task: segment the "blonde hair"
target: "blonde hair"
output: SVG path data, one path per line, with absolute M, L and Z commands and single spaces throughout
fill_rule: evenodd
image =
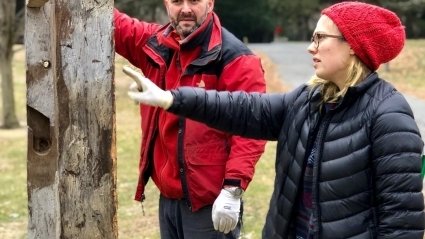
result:
M 315 74 L 307 83 L 310 87 L 310 89 L 315 89 L 319 86 L 321 88 L 322 98 L 322 103 L 334 103 L 339 101 L 339 99 L 343 97 L 346 93 L 349 87 L 355 86 L 363 80 L 371 71 L 356 57 L 354 57 L 347 69 L 347 73 L 345 83 L 343 88 L 339 89 L 335 83 L 320 78 Z

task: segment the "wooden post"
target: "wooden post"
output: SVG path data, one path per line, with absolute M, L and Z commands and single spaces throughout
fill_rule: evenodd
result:
M 38 8 L 43 6 L 48 0 L 26 0 L 26 3 L 27 7 Z
M 112 30 L 112 18 L 113 0 L 67 0 L 33 1 L 29 0 L 27 4 L 25 37 L 27 77 L 27 113 L 28 135 L 27 173 L 29 218 L 28 227 L 28 238 L 54 239 L 63 238 L 118 238 L 117 226 L 116 165 L 115 105 L 114 90 L 114 50 Z M 37 4 L 30 6 L 30 1 Z

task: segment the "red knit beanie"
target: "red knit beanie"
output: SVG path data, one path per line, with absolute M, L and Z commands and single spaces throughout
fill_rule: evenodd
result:
M 394 59 L 401 51 L 404 45 L 405 39 L 405 34 L 404 27 L 396 14 L 384 8 L 369 4 L 358 2 L 342 2 L 333 5 L 323 10 L 322 14 L 327 15 L 336 25 L 359 59 L 374 72 L 382 64 Z

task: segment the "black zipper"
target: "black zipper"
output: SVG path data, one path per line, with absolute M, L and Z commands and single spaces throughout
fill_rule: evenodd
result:
M 184 144 L 185 126 L 185 122 L 186 122 L 184 117 L 180 117 L 179 119 L 178 132 L 178 141 L 177 156 L 179 168 L 179 171 L 184 197 L 186 200 L 187 205 L 190 211 L 191 210 L 192 210 L 191 202 L 190 200 L 188 187 L 186 175 L 186 171 L 185 162 L 184 157 L 185 159 L 184 148 Z
M 319 128 L 316 139 L 318 143 L 317 148 L 316 159 L 314 163 L 313 174 L 314 175 L 313 180 L 313 210 L 314 226 L 314 230 L 315 238 L 320 239 L 320 225 L 321 211 L 319 203 L 319 176 L 321 167 L 321 158 L 323 150 L 324 139 L 327 130 L 330 123 L 331 113 L 326 113 Z

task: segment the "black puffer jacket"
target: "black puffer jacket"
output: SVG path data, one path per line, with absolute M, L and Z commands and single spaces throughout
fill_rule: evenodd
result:
M 317 238 L 331 239 L 336 238 L 366 239 L 373 238 L 422 239 L 424 230 L 424 202 L 422 194 L 421 165 L 420 154 L 424 146 L 410 107 L 402 95 L 386 82 L 378 78 L 378 74 L 374 73 L 357 86 L 350 88 L 342 101 L 336 108 L 320 117 L 319 110 L 320 95 L 319 90 L 312 91 L 304 85 L 287 94 L 254 94 L 207 91 L 193 88 L 181 88 L 171 93 L 176 97 L 169 111 L 204 122 L 211 126 L 242 136 L 272 140 L 278 140 L 275 185 L 262 237 L 267 239 L 288 238 L 295 204 L 302 180 L 302 171 L 305 157 L 312 143 L 310 132 L 318 126 L 319 154 L 314 170 L 313 203 L 315 207 L 314 213 L 319 219 L 317 223 Z

